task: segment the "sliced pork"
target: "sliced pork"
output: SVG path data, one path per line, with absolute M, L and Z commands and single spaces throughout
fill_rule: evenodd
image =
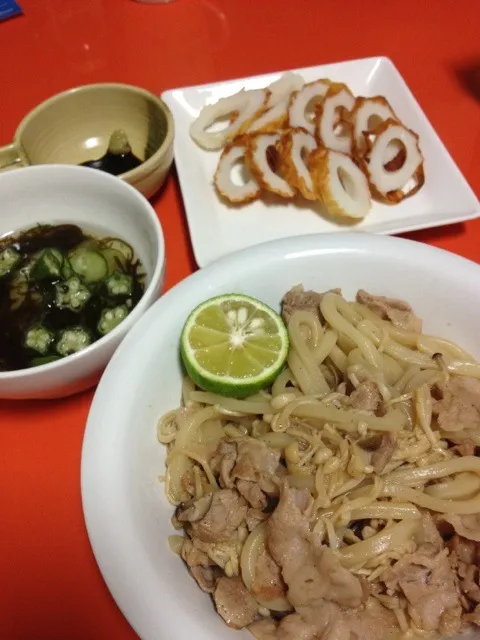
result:
M 229 489 L 222 489 L 224 490 L 215 491 L 212 495 L 211 505 L 204 517 L 190 524 L 192 536 L 196 537 L 205 542 L 215 542 L 226 541 L 230 539 L 232 535 L 245 518 L 248 507 L 244 498 L 236 491 Z
M 462 607 L 454 573 L 450 565 L 447 549 L 443 549 L 443 542 L 438 533 L 433 533 L 434 527 L 430 517 L 425 517 L 428 524 L 424 528 L 424 541 L 415 552 L 404 556 L 387 572 L 384 581 L 387 588 L 393 590 L 400 589 L 404 594 L 409 604 L 409 612 L 415 624 L 421 629 L 432 632 L 436 631 L 449 636 L 459 632 L 461 625 Z
M 268 602 L 285 595 L 286 587 L 282 577 L 281 570 L 267 550 L 264 550 L 259 556 L 257 561 L 255 575 L 251 590 L 253 595 L 264 601 Z
M 358 607 L 364 599 L 364 594 L 360 580 L 347 569 L 341 566 L 339 559 L 329 548 L 323 545 L 318 535 L 310 532 L 309 522 L 305 514 L 309 507 L 306 492 L 289 488 L 285 484 L 282 488 L 279 504 L 267 522 L 267 547 L 276 563 L 281 567 L 283 577 L 288 587 L 288 599 L 306 621 L 317 618 L 319 601 L 323 599 L 348 608 Z
M 256 618 L 258 611 L 258 605 L 255 600 L 245 586 L 240 576 L 231 578 L 223 576 L 218 582 L 213 595 L 215 606 L 219 615 L 223 618 L 227 625 L 235 629 L 241 629 L 251 624 Z
M 441 396 L 434 404 L 433 410 L 437 417 L 438 426 L 444 431 L 476 430 L 480 428 L 480 381 L 471 377 L 461 376 L 450 378 L 448 383 L 438 388 Z
M 282 317 L 287 324 L 291 316 L 296 311 L 311 311 L 321 320 L 319 305 L 325 294 L 309 290 L 306 291 L 302 286 L 295 286 L 284 295 L 282 302 Z M 333 289 L 327 292 L 332 292 L 341 295 L 341 289 Z
M 465 515 L 449 514 L 442 514 L 442 519 L 452 525 L 456 533 L 465 538 L 472 541 L 480 542 L 480 514 Z
M 367 381 L 360 383 L 356 389 L 350 394 L 350 405 L 352 408 L 366 411 L 375 412 L 382 401 L 382 398 L 379 392 L 377 384 L 373 381 L 367 380 Z
M 458 535 L 454 535 L 448 543 L 450 554 L 449 558 L 450 564 L 457 577 L 461 593 L 467 600 L 471 609 L 480 603 L 480 543 L 466 539 Z
M 216 582 L 222 575 L 222 571 L 216 566 L 205 567 L 199 566 L 190 567 L 190 572 L 202 590 L 207 593 L 213 593 L 215 590 Z
M 262 509 L 266 507 L 267 503 L 267 498 L 256 482 L 245 480 L 237 480 L 236 487 L 239 493 L 246 499 L 250 506 L 256 509 Z
M 363 290 L 359 290 L 356 297 L 357 301 L 367 307 L 382 319 L 390 321 L 394 327 L 407 331 L 421 333 L 422 329 L 422 321 L 415 315 L 411 306 L 404 301 L 383 296 L 375 296 Z
M 222 440 L 219 444 L 213 458 L 210 462 L 213 469 L 218 469 L 220 486 L 223 488 L 228 488 L 230 489 L 234 487 L 234 482 L 231 477 L 231 473 L 235 465 L 237 453 L 237 449 L 234 442 L 224 441 Z
M 245 519 L 246 524 L 249 531 L 253 531 L 257 525 L 263 522 L 270 516 L 266 513 L 259 509 L 250 508 L 247 512 Z

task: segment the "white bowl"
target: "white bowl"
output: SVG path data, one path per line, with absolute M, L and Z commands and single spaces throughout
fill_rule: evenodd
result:
M 74 223 L 86 230 L 106 236 L 113 236 L 128 240 L 143 264 L 147 277 L 144 295 L 128 317 L 110 333 L 81 352 L 52 363 L 28 369 L 0 373 L 0 398 L 13 399 L 62 397 L 85 389 L 97 383 L 106 364 L 125 335 L 160 294 L 164 278 L 165 256 L 163 233 L 155 212 L 147 200 L 130 185 L 98 170 L 75 166 L 45 165 L 0 174 L 0 237 L 13 231 L 29 228 L 38 223 Z
M 297 283 L 321 291 L 341 286 L 346 296 L 354 296 L 358 288 L 407 300 L 424 320 L 425 331 L 456 340 L 476 356 L 480 356 L 478 337 L 478 313 L 480 309 L 480 266 L 454 255 L 419 243 L 394 238 L 355 233 L 305 236 L 267 243 L 226 257 L 199 271 L 171 290 L 149 310 L 123 342 L 108 366 L 97 390 L 88 420 L 82 455 L 82 496 L 86 524 L 95 556 L 111 593 L 142 640 L 166 640 L 173 637 L 200 640 L 220 640 L 252 637 L 228 629 L 214 610 L 208 596 L 199 589 L 179 558 L 168 549 L 167 538 L 173 531 L 170 520 L 174 509 L 167 502 L 158 478 L 164 471 L 164 448 L 156 442 L 156 422 L 161 413 L 179 406 L 182 374 L 179 357 L 179 335 L 189 311 L 201 301 L 221 293 L 242 291 L 277 307 L 284 292 Z

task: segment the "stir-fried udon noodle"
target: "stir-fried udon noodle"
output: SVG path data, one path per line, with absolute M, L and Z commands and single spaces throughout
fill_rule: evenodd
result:
M 180 554 L 201 588 L 212 596 L 216 609 L 230 627 L 249 629 L 258 640 L 372 640 L 388 638 L 450 637 L 471 625 L 480 625 L 480 459 L 475 455 L 480 442 L 480 365 L 462 348 L 444 339 L 422 333 L 421 323 L 407 303 L 359 292 L 355 302 L 347 302 L 338 290 L 320 294 L 296 287 L 284 295 L 282 310 L 291 342 L 287 365 L 269 389 L 243 401 L 198 390 L 188 378 L 184 380 L 182 406 L 164 415 L 158 423 L 158 440 L 168 446 L 165 486 L 167 498 L 176 508 L 172 524 L 184 534 L 170 537 L 170 548 Z

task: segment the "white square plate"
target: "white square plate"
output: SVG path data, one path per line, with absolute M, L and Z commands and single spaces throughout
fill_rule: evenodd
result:
M 280 72 L 212 84 L 176 89 L 164 92 L 162 98 L 172 110 L 176 127 L 174 151 L 177 170 L 184 201 L 195 258 L 201 267 L 226 254 L 262 242 L 289 236 L 338 231 L 342 228 L 322 217 L 308 204 L 299 207 L 296 201 L 267 205 L 261 199 L 242 207 L 229 207 L 220 201 L 213 185 L 213 177 L 220 153 L 200 149 L 189 136 L 189 128 L 203 106 L 236 92 L 242 88 L 253 89 L 265 87 L 280 76 Z M 370 214 L 354 229 L 378 234 L 393 234 L 467 220 L 480 216 L 479 201 L 454 162 L 393 63 L 384 56 L 294 70 L 301 74 L 307 82 L 326 77 L 347 84 L 355 94 L 367 96 L 384 95 L 402 121 L 420 135 L 420 144 L 425 160 L 426 183 L 418 194 L 395 206 L 389 206 L 374 202 Z

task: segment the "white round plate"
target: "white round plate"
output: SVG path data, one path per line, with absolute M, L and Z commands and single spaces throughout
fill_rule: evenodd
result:
M 181 561 L 167 547 L 167 538 L 173 531 L 170 520 L 173 510 L 166 500 L 158 477 L 164 473 L 164 448 L 156 442 L 156 421 L 161 414 L 179 405 L 182 373 L 179 357 L 179 336 L 188 313 L 199 303 L 215 295 L 231 292 L 246 293 L 278 308 L 283 293 L 296 284 L 321 291 L 340 286 L 347 297 L 353 297 L 358 288 L 407 300 L 424 320 L 424 330 L 457 341 L 476 356 L 480 356 L 478 337 L 478 319 L 480 308 L 480 266 L 459 257 L 429 246 L 396 238 L 352 233 L 304 236 L 271 242 L 226 257 L 197 272 L 168 292 L 147 312 L 126 337 L 112 359 L 98 387 L 88 420 L 83 447 L 81 476 L 83 505 L 88 532 L 99 567 L 114 598 L 136 632 L 145 640 L 165 640 L 189 638 L 204 640 L 250 637 L 230 630 L 216 614 L 209 597 L 198 588 Z

